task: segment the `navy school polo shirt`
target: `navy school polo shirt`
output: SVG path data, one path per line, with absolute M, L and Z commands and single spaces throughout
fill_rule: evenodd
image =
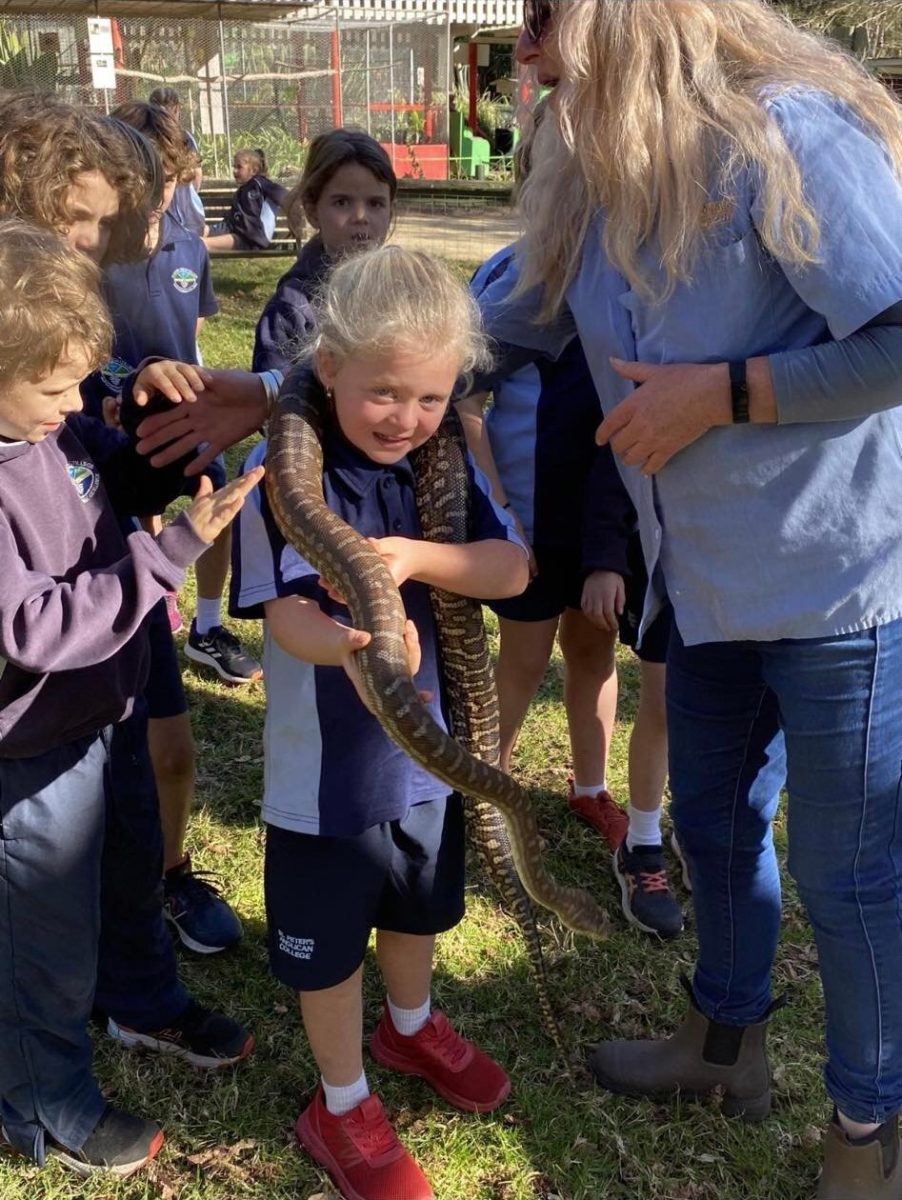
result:
M 152 355 L 194 364 L 198 363 L 196 327 L 199 318 L 213 315 L 219 310 L 212 285 L 208 252 L 200 239 L 164 212 L 161 224 L 161 237 L 157 249 L 146 259 L 137 263 L 113 265 L 104 274 L 103 292 L 114 324 L 114 344 L 112 360 L 100 371 L 100 389 L 107 394 L 120 392 L 123 378 L 132 372 L 143 359 Z M 89 400 L 94 401 L 96 390 L 92 388 Z
M 402 818 L 411 806 L 448 795 L 449 789 L 416 764 L 387 737 L 376 718 L 364 707 L 342 668 L 315 666 L 291 657 L 278 646 L 265 623 L 264 672 L 267 696 L 263 817 L 267 823 L 310 835 L 351 837 L 379 823 Z M 234 526 L 230 612 L 234 617 L 263 618 L 265 601 L 284 596 L 304 596 L 316 601 L 324 613 L 346 625 L 351 622 L 347 609 L 331 600 L 319 584 L 319 574 L 282 538 L 269 509 L 264 488 L 258 486 L 247 500 Z M 392 467 L 376 464 L 350 446 L 339 434 L 327 437 L 323 486 L 327 505 L 364 536 L 420 536 L 412 470 L 406 458 Z M 436 637 L 427 585 L 409 580 L 400 589 L 407 613 L 416 625 L 423 654 L 416 687 L 434 693 L 429 711 L 444 728 Z M 488 483 L 470 464 L 474 539 L 519 540 L 507 515 L 491 502 Z M 265 461 L 265 441 L 249 455 L 244 471 Z

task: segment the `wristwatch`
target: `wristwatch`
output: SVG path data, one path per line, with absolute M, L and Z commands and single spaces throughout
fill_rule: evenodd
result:
M 729 372 L 731 392 L 732 423 L 749 423 L 749 395 L 746 371 L 746 360 L 729 363 Z

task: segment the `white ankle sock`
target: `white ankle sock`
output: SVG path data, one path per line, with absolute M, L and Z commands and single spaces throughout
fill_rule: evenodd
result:
M 589 785 L 579 785 L 574 780 L 573 789 L 573 794 L 578 797 L 581 796 L 595 796 L 600 792 L 607 789 L 607 785 L 605 779 L 601 783 Z
M 404 1036 L 413 1036 L 425 1026 L 429 1019 L 431 1012 L 431 996 L 426 999 L 422 1006 L 414 1009 L 404 1009 L 396 1007 L 388 997 L 387 1002 L 392 1022 L 397 1032 Z
M 196 613 L 195 620 L 197 633 L 201 636 L 208 634 L 211 630 L 221 624 L 221 597 L 210 599 L 198 597 L 196 607 Z
M 628 807 L 629 827 L 626 839 L 627 850 L 632 851 L 636 845 L 649 846 L 661 846 L 661 806 L 649 812 L 637 810 L 631 803 Z
M 370 1094 L 365 1071 L 357 1081 L 349 1085 L 337 1087 L 328 1084 L 325 1079 L 321 1079 L 327 1111 L 336 1116 L 340 1116 L 352 1110 L 365 1100 Z

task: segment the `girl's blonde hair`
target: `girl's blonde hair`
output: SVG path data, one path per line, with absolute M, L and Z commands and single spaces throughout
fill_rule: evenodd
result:
M 39 379 L 51 372 L 69 351 L 77 348 L 87 356 L 87 371 L 94 370 L 110 357 L 112 330 L 107 310 L 100 296 L 100 270 L 84 255 L 71 251 L 58 235 L 15 218 L 0 219 L 0 387 L 24 379 Z
M 444 263 L 428 254 L 387 245 L 343 260 L 329 275 L 317 314 L 318 326 L 307 353 L 327 352 L 338 365 L 357 357 L 373 357 L 399 350 L 406 352 L 441 352 L 456 357 L 461 375 L 489 367 L 491 360 L 478 306 L 469 292 Z
M 763 205 L 762 239 L 767 249 L 800 266 L 817 260 L 820 231 L 795 159 L 763 104 L 763 97 L 798 88 L 815 89 L 847 104 L 881 142 L 902 176 L 902 123 L 899 108 L 886 89 L 850 56 L 824 40 L 798 29 L 763 0 L 568 0 L 554 5 L 554 19 L 546 35 L 563 73 L 551 104 L 557 119 L 545 119 L 534 140 L 531 174 L 520 195 L 527 228 L 521 291 L 539 282 L 545 286 L 544 318 L 559 309 L 597 208 L 605 210 L 604 245 L 608 258 L 636 290 L 661 300 L 681 281 L 689 281 L 706 222 L 706 206 L 711 197 L 729 199 L 731 182 L 744 167 L 758 171 Z M 666 279 L 664 295 L 656 295 L 640 264 L 640 249 L 654 237 Z

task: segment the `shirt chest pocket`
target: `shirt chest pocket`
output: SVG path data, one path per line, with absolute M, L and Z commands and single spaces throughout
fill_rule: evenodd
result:
M 699 362 L 728 360 L 751 354 L 755 347 L 767 343 L 772 323 L 772 274 L 776 265 L 764 249 L 753 226 L 739 231 L 727 225 L 710 233 L 697 260 L 690 283 L 679 283 L 667 300 L 657 301 L 630 289 L 619 298 L 629 312 L 639 361 L 652 362 Z

